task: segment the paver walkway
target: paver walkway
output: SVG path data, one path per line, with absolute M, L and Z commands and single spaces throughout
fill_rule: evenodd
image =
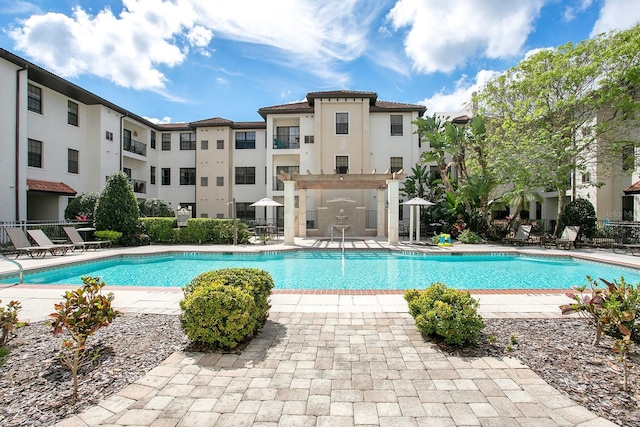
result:
M 239 354 L 175 353 L 145 376 L 112 397 L 78 415 L 57 424 L 58 427 L 79 426 L 230 426 L 386 426 L 610 426 L 614 425 L 580 406 L 549 385 L 531 370 L 513 358 L 463 358 L 446 356 L 434 343 L 425 342 L 408 313 L 272 313 L 260 335 Z

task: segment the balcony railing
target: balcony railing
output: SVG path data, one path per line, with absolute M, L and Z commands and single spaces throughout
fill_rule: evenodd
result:
M 125 150 L 139 155 L 146 156 L 147 149 L 147 145 L 141 142 L 125 137 L 123 143 L 123 149 Z
M 132 186 L 135 193 L 139 193 L 146 194 L 146 181 L 138 180 L 134 179 L 130 179 L 130 182 Z
M 299 137 L 282 137 L 278 138 L 273 138 L 273 149 L 296 149 L 300 148 Z

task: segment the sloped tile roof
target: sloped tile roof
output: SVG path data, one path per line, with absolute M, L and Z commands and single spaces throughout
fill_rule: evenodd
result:
M 29 191 L 46 192 L 72 196 L 78 193 L 75 190 L 66 184 L 62 182 L 55 182 L 31 179 L 27 179 L 27 185 Z
M 181 122 L 183 123 L 167 123 L 159 124 L 157 125 L 159 130 L 191 130 L 188 123 L 187 123 Z
M 637 181 L 630 186 L 624 189 L 623 192 L 626 194 L 640 194 L 640 181 Z
M 426 107 L 421 105 L 392 102 L 384 101 L 376 101 L 375 105 L 372 105 L 370 109 L 372 112 L 375 111 L 381 112 L 382 111 L 418 111 L 420 116 L 425 113 Z

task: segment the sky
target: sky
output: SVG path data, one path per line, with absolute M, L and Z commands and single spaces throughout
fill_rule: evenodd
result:
M 308 92 L 335 90 L 355 90 L 376 92 L 380 100 L 425 105 L 428 113 L 460 111 L 473 93 L 492 78 L 521 61 L 529 52 L 584 40 L 603 32 L 630 28 L 640 21 L 640 0 L 198 0 L 0 0 L 0 46 L 138 115 L 157 123 L 189 122 L 215 117 L 238 121 L 261 121 L 258 108 L 302 101 Z

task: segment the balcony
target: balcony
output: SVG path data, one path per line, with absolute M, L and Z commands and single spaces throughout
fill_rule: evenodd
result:
M 129 180 L 133 188 L 135 194 L 136 193 L 146 194 L 146 181 L 139 180 L 133 179 Z
M 147 145 L 141 142 L 125 137 L 123 141 L 123 150 L 131 152 L 142 156 L 146 156 L 147 149 Z

